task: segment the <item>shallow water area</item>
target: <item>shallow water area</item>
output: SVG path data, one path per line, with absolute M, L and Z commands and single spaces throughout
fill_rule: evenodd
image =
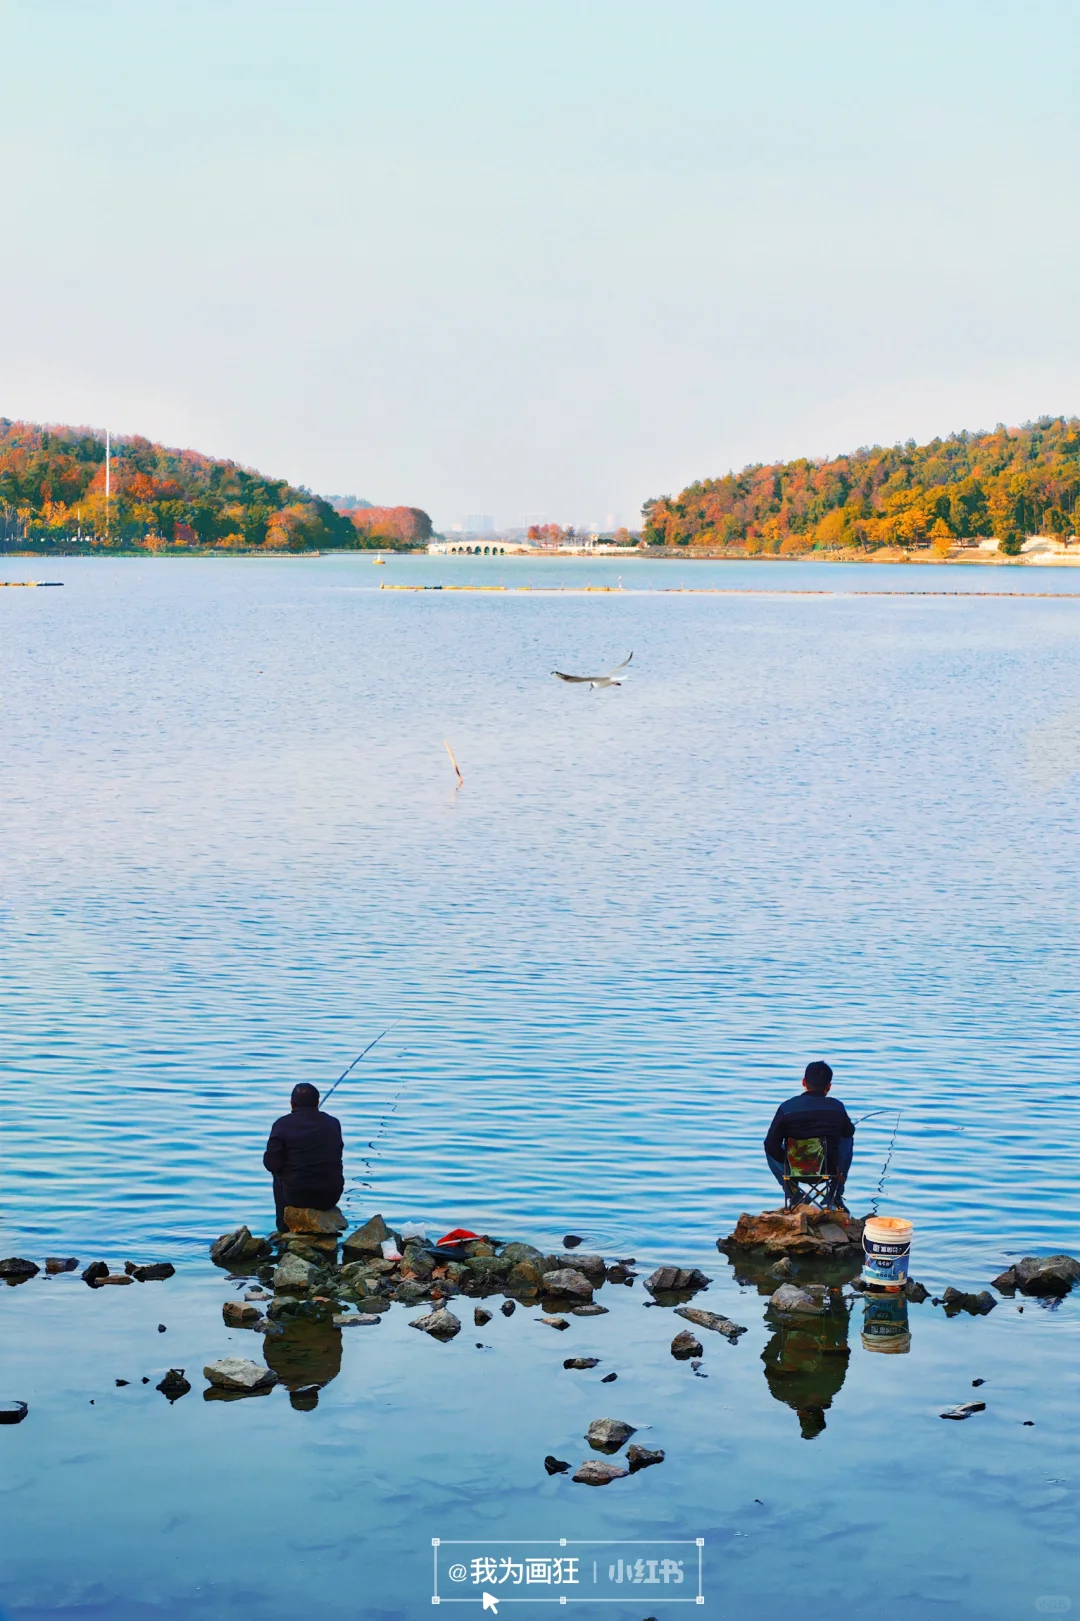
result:
M 64 590 L 0 592 L 5 861 L 0 920 L 5 1165 L 0 1254 L 176 1261 L 168 1281 L 92 1291 L 71 1274 L 1 1289 L 0 1399 L 28 1400 L 28 1420 L 2 1430 L 5 1541 L 0 1600 L 10 1616 L 188 1617 L 410 1616 L 431 1605 L 431 1538 L 705 1537 L 705 1614 L 768 1621 L 812 1600 L 838 1615 L 1008 1617 L 1064 1594 L 1075 1603 L 1077 1301 L 1003 1301 L 984 1319 L 910 1305 L 908 1350 L 878 1354 L 862 1299 L 835 1306 L 826 1324 L 778 1324 L 714 1246 L 739 1213 L 775 1203 L 760 1139 L 808 1057 L 827 1056 L 859 1131 L 849 1202 L 913 1220 L 912 1274 L 930 1286 L 981 1289 L 1017 1255 L 1079 1250 L 1070 1167 L 1063 1156 L 1077 1102 L 1075 792 L 1080 766 L 1080 608 L 1070 570 L 391 558 L 382 570 L 365 559 L 0 560 L 0 578 L 61 577 Z M 273 1223 L 260 1151 L 294 1080 L 325 1086 L 391 1020 L 395 1027 L 333 1097 L 348 1142 L 346 1213 L 470 1228 L 559 1250 L 568 1231 L 609 1257 L 636 1256 L 639 1282 L 602 1289 L 609 1314 L 552 1331 L 533 1307 L 472 1327 L 442 1346 L 407 1326 L 423 1309 L 394 1306 L 376 1327 L 331 1331 L 306 1347 L 318 1405 L 294 1408 L 285 1389 L 231 1403 L 204 1400 L 203 1363 L 226 1354 L 262 1356 L 262 1337 L 222 1326 L 221 1304 L 237 1287 L 207 1260 L 208 1241 L 237 1222 Z M 640 1280 L 658 1262 L 699 1267 L 714 1281 L 694 1302 L 748 1327 L 735 1346 L 704 1330 L 702 1378 L 667 1351 L 683 1320 L 647 1303 Z M 546 1453 L 579 1465 L 588 1422 L 625 1417 L 666 1462 L 596 1490 L 544 1472 Z M 380 592 L 387 583 L 618 584 L 624 592 Z M 564 687 L 549 671 L 608 669 L 634 649 L 631 679 L 614 693 Z M 664 1616 L 666 1595 L 642 1586 L 604 1613 Z M 184 1367 L 194 1389 L 171 1406 L 154 1387 L 168 1366 Z M 698 596 L 705 585 L 852 594 Z M 956 1424 L 937 1415 L 977 1395 L 988 1409 Z M 959 597 L 867 596 L 924 587 Z M 577 1354 L 601 1358 L 592 1371 L 562 1369 Z M 444 738 L 466 778 L 456 790 Z

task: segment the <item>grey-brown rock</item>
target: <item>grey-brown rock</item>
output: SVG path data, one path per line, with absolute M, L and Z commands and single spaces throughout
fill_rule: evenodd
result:
M 208 1364 L 203 1369 L 204 1375 L 213 1386 L 221 1389 L 248 1392 L 264 1389 L 276 1383 L 278 1376 L 270 1368 L 247 1359 L 228 1357 Z
M 645 1289 L 655 1296 L 666 1293 L 676 1293 L 695 1292 L 708 1286 L 710 1280 L 698 1268 L 684 1269 L 667 1266 L 660 1266 L 644 1282 Z
M 702 1355 L 702 1344 L 690 1330 L 683 1330 L 674 1336 L 670 1348 L 672 1356 L 678 1360 L 688 1360 Z
M 381 1214 L 377 1214 L 347 1236 L 343 1242 L 343 1252 L 348 1255 L 372 1254 L 381 1258 L 382 1244 L 393 1237 Z
M 149 1281 L 163 1281 L 175 1275 L 175 1268 L 173 1264 L 168 1262 L 160 1262 L 141 1264 L 127 1262 L 124 1270 L 137 1282 L 143 1283 Z
M 921 1303 L 929 1298 L 929 1292 L 921 1283 L 909 1277 L 904 1286 L 903 1292 L 907 1300 L 914 1303 Z
M 229 1300 L 224 1303 L 222 1309 L 223 1320 L 227 1326 L 241 1328 L 255 1328 L 264 1318 L 256 1305 L 236 1300 Z
M 544 1315 L 537 1320 L 557 1330 L 564 1330 L 568 1329 L 569 1325 L 565 1317 Z
M 631 1474 L 648 1467 L 662 1463 L 665 1459 L 665 1452 L 660 1449 L 650 1449 L 633 1443 L 627 1450 L 626 1456 Z
M 947 1286 L 941 1298 L 947 1315 L 952 1316 L 962 1311 L 970 1315 L 988 1315 L 995 1307 L 997 1303 L 992 1295 L 986 1289 L 975 1294 L 958 1290 L 952 1286 Z
M 514 1300 L 505 1300 L 500 1308 L 502 1314 L 507 1317 L 512 1316 L 516 1308 Z
M 312 1263 L 295 1254 L 287 1254 L 274 1270 L 272 1282 L 275 1292 L 290 1294 L 307 1291 L 315 1280 L 316 1268 Z
M 246 1264 L 270 1254 L 270 1247 L 266 1240 L 253 1236 L 248 1228 L 242 1225 L 214 1241 L 210 1249 L 211 1260 L 216 1264 L 228 1267 L 237 1267 Z
M 790 1257 L 784 1256 L 770 1268 L 771 1275 L 782 1281 L 789 1279 L 795 1270 Z
M 610 1309 L 596 1303 L 588 1303 L 570 1308 L 571 1314 L 577 1316 L 597 1316 L 607 1314 Z
M 557 1258 L 560 1269 L 581 1272 L 593 1286 L 599 1286 L 605 1281 L 606 1267 L 602 1255 L 575 1253 L 561 1254 Z
M 593 1288 L 587 1277 L 580 1271 L 573 1268 L 559 1268 L 545 1273 L 542 1278 L 542 1286 L 545 1292 L 551 1296 L 586 1301 L 592 1301 Z
M 1068 1294 L 1075 1282 L 1080 1281 L 1080 1261 L 1066 1253 L 1045 1257 L 1026 1257 L 1014 1264 L 991 1282 L 1002 1294 L 1011 1295 L 1018 1291 L 1028 1296 L 1059 1297 Z
M 46 1274 L 53 1275 L 73 1271 L 78 1268 L 78 1259 L 73 1257 L 66 1258 L 48 1257 L 45 1264 Z
M 91 1286 L 95 1286 L 110 1274 L 108 1266 L 104 1261 L 96 1261 L 89 1264 L 83 1271 L 81 1275 L 83 1280 Z
M 598 1366 L 600 1359 L 595 1357 L 575 1357 L 564 1360 L 563 1367 L 567 1370 L 586 1370 Z
M 800 1286 L 785 1282 L 775 1290 L 770 1299 L 770 1309 L 786 1315 L 803 1315 L 818 1316 L 827 1314 L 829 1307 L 828 1289 L 821 1285 Z
M 446 1308 L 440 1308 L 420 1318 L 413 1320 L 410 1325 L 435 1338 L 444 1341 L 453 1338 L 461 1329 L 460 1320 Z
M 492 1320 L 492 1313 L 481 1307 L 474 1308 L 474 1324 L 479 1327 L 484 1326 Z
M 356 1312 L 358 1313 L 335 1314 L 332 1319 L 333 1326 L 339 1328 L 349 1328 L 355 1326 L 374 1326 L 380 1324 L 381 1318 L 378 1313 L 370 1313 Z
M 697 1326 L 721 1333 L 733 1343 L 747 1330 L 719 1314 L 693 1307 L 683 1306 L 675 1308 L 675 1314 L 693 1323 Z
M 170 1368 L 155 1388 L 167 1397 L 171 1403 L 189 1392 L 192 1388 L 190 1382 L 186 1378 L 184 1369 Z
M 0 1261 L 0 1279 L 11 1280 L 19 1280 L 36 1275 L 41 1269 L 37 1264 L 30 1260 L 18 1257 L 11 1257 Z
M 534 1263 L 542 1259 L 542 1252 L 534 1247 L 525 1243 L 512 1242 L 503 1246 L 500 1254 L 502 1259 L 509 1262 L 511 1266 L 521 1263 Z
M 585 1437 L 596 1450 L 613 1452 L 618 1450 L 636 1431 L 636 1427 L 612 1418 L 601 1418 L 590 1423 Z
M 347 1230 L 348 1222 L 336 1206 L 329 1209 L 317 1209 L 310 1207 L 285 1206 L 285 1226 L 289 1232 L 297 1234 L 328 1235 L 339 1235 Z
M 521 1293 L 536 1293 L 541 1286 L 542 1271 L 535 1261 L 525 1260 L 512 1265 L 506 1277 L 506 1287 Z
M 961 1420 L 966 1419 L 974 1413 L 985 1410 L 986 1402 L 976 1401 L 961 1404 L 940 1414 L 942 1419 Z
M 598 1459 L 591 1459 L 583 1462 L 572 1477 L 573 1481 L 594 1486 L 603 1486 L 619 1478 L 626 1478 L 630 1470 L 611 1463 L 606 1463 Z
M 129 1286 L 135 1282 L 134 1278 L 126 1273 L 110 1273 L 105 1276 L 101 1277 L 97 1280 L 98 1287 L 107 1285 L 118 1286 Z

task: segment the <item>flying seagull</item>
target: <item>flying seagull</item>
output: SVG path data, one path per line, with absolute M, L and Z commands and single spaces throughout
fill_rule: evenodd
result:
M 591 689 L 614 687 L 620 686 L 626 678 L 625 674 L 619 673 L 626 671 L 626 667 L 631 663 L 632 653 L 608 674 L 597 676 L 585 676 L 571 675 L 555 670 L 551 672 L 556 677 L 566 682 L 575 683 L 587 683 Z

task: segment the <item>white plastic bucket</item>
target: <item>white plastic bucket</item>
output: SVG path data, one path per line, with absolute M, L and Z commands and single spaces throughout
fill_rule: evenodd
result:
M 877 1216 L 866 1219 L 863 1235 L 864 1261 L 862 1278 L 865 1283 L 892 1290 L 902 1289 L 908 1279 L 910 1250 L 914 1226 L 909 1220 L 895 1217 Z

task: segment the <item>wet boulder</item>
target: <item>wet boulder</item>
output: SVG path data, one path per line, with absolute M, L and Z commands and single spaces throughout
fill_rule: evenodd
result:
M 636 1431 L 636 1427 L 622 1421 L 609 1418 L 601 1418 L 591 1422 L 584 1437 L 596 1451 L 617 1452 Z
M 477 1306 L 474 1310 L 474 1324 L 478 1327 L 486 1326 L 492 1319 L 492 1312 Z
M 512 1266 L 522 1263 L 535 1263 L 542 1259 L 542 1252 L 534 1247 L 525 1243 L 512 1242 L 503 1246 L 500 1252 L 501 1258 Z
M 678 1360 L 688 1360 L 702 1356 L 702 1344 L 690 1330 L 683 1330 L 674 1336 L 670 1348 L 672 1356 Z
M 92 1286 L 96 1286 L 110 1275 L 108 1265 L 102 1261 L 95 1261 L 87 1266 L 81 1274 L 83 1281 Z
M 226 1326 L 242 1328 L 253 1328 L 263 1321 L 263 1315 L 256 1305 L 236 1300 L 228 1300 L 223 1305 L 222 1312 L 223 1320 Z
M 809 1284 L 804 1286 L 785 1283 L 779 1286 L 771 1296 L 769 1309 L 783 1315 L 799 1315 L 820 1316 L 829 1313 L 829 1291 L 822 1285 Z
M 315 1280 L 317 1269 L 312 1263 L 294 1254 L 287 1254 L 281 1261 L 273 1273 L 273 1287 L 276 1293 L 291 1294 L 309 1289 Z
M 381 1214 L 377 1214 L 347 1236 L 343 1242 L 343 1253 L 352 1260 L 363 1255 L 371 1255 L 381 1257 L 383 1243 L 393 1238 L 393 1234 L 387 1226 Z
M 733 1343 L 747 1330 L 721 1315 L 698 1308 L 685 1306 L 675 1308 L 675 1314 L 693 1323 L 697 1326 L 721 1333 Z
M 665 1452 L 660 1449 L 650 1449 L 633 1443 L 627 1450 L 627 1458 L 629 1466 L 629 1473 L 636 1473 L 642 1469 L 662 1463 L 665 1459 Z
M 605 1281 L 606 1267 L 603 1257 L 598 1255 L 575 1252 L 560 1255 L 556 1258 L 560 1269 L 571 1269 L 582 1273 L 594 1287 L 600 1286 Z
M 0 1261 L 0 1279 L 12 1282 L 16 1282 L 33 1277 L 41 1270 L 37 1264 L 30 1260 L 18 1257 L 12 1257 Z
M 986 1410 L 986 1403 L 981 1401 L 974 1401 L 961 1404 L 940 1414 L 940 1418 L 954 1420 L 965 1420 L 974 1413 Z
M 861 1248 L 864 1221 L 841 1211 L 822 1210 L 803 1204 L 794 1210 L 772 1210 L 756 1216 L 744 1212 L 740 1215 L 733 1232 L 725 1238 L 717 1239 L 717 1248 L 730 1256 L 734 1252 L 759 1249 L 776 1256 L 800 1256 L 839 1257 Z
M 996 1302 L 987 1289 L 976 1294 L 961 1291 L 949 1285 L 941 1296 L 946 1315 L 951 1316 L 964 1312 L 970 1315 L 986 1315 L 995 1308 Z
M 583 1462 L 572 1477 L 573 1481 L 594 1486 L 604 1486 L 619 1478 L 626 1478 L 630 1471 L 618 1465 L 604 1462 L 598 1459 L 591 1459 Z
M 922 1283 L 910 1278 L 905 1283 L 903 1292 L 906 1299 L 913 1303 L 922 1303 L 930 1297 L 929 1292 Z
M 557 1269 L 544 1273 L 541 1281 L 545 1293 L 558 1298 L 568 1298 L 583 1301 L 592 1301 L 593 1287 L 586 1276 L 579 1269 L 566 1267 Z
M 538 1292 L 541 1287 L 542 1277 L 539 1266 L 533 1260 L 520 1260 L 512 1264 L 505 1280 L 506 1288 L 516 1293 L 526 1294 Z
M 190 1382 L 186 1378 L 184 1369 L 170 1368 L 155 1388 L 169 1399 L 170 1404 L 189 1392 L 192 1388 Z
M 1030 1296 L 1061 1297 L 1069 1293 L 1074 1283 L 1080 1280 L 1080 1261 L 1066 1253 L 1045 1257 L 1026 1257 L 1014 1264 L 992 1281 L 994 1286 L 1000 1293 L 1011 1296 L 1017 1292 Z
M 594 1368 L 599 1365 L 599 1358 L 593 1357 L 576 1357 L 565 1359 L 563 1365 L 564 1370 L 586 1370 Z
M 329 1236 L 335 1237 L 347 1230 L 348 1222 L 336 1206 L 327 1210 L 304 1207 L 286 1206 L 284 1214 L 286 1228 L 290 1233 Z
M 229 1268 L 234 1268 L 247 1265 L 270 1254 L 270 1247 L 266 1240 L 252 1235 L 247 1226 L 242 1226 L 218 1237 L 210 1247 L 211 1260 L 217 1265 Z
M 423 1317 L 412 1320 L 410 1325 L 436 1339 L 444 1341 L 450 1340 L 460 1332 L 461 1326 L 460 1320 L 446 1308 L 439 1308 Z
M 175 1268 L 172 1263 L 164 1262 L 138 1264 L 128 1261 L 125 1266 L 125 1272 L 137 1282 L 162 1281 L 175 1275 Z
M 645 1280 L 644 1288 L 655 1297 L 670 1293 L 691 1294 L 709 1286 L 710 1279 L 697 1268 L 685 1269 L 666 1266 L 660 1266 Z
M 54 1275 L 77 1270 L 79 1263 L 77 1258 L 71 1257 L 66 1258 L 48 1257 L 45 1264 L 45 1270 L 48 1275 Z
M 243 1358 L 229 1357 L 204 1365 L 203 1373 L 212 1386 L 220 1389 L 245 1393 L 252 1393 L 269 1388 L 277 1382 L 278 1376 L 272 1369 Z

